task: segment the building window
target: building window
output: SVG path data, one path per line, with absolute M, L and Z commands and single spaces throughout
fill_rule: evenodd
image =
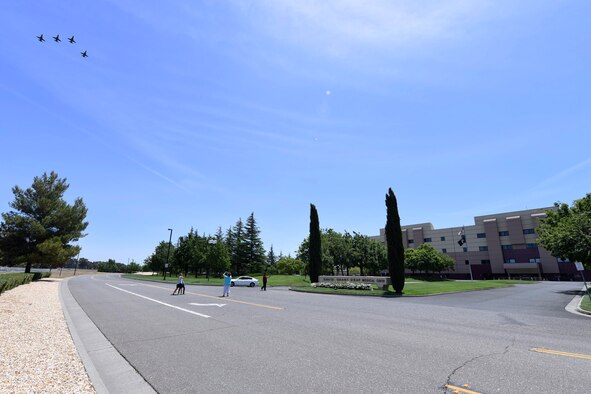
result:
M 484 233 L 477 233 L 477 238 L 486 238 L 486 234 Z
M 527 244 L 526 245 L 526 249 L 537 249 L 537 247 L 538 247 L 536 243 L 529 243 Z
M 428 243 L 426 242 L 432 242 L 432 239 L 430 238 L 424 238 L 424 242 Z
M 516 263 L 516 260 L 514 259 L 505 259 L 505 263 L 508 264 L 512 264 Z
M 447 253 L 447 249 L 445 248 L 443 248 L 442 251 L 442 253 L 446 254 Z
M 541 263 L 541 259 L 539 258 L 530 258 L 529 261 L 531 263 Z
M 513 250 L 512 245 L 501 245 L 502 250 L 512 250 L 512 248 Z
M 440 239 L 441 241 L 445 241 L 445 236 L 441 236 Z
M 488 251 L 488 246 L 479 246 L 479 251 L 483 252 L 484 251 Z
M 523 229 L 523 234 L 535 234 L 535 230 L 533 229 Z
M 409 239 L 408 242 L 409 244 L 413 244 L 414 242 L 414 240 L 413 239 Z
M 481 264 L 485 264 L 490 265 L 490 260 L 481 260 Z
M 467 247 L 463 247 L 463 252 L 468 252 L 468 248 Z
M 509 231 L 499 231 L 499 236 L 509 236 Z

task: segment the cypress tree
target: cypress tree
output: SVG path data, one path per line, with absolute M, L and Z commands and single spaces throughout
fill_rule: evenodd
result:
M 385 230 L 389 268 L 392 285 L 396 294 L 401 294 L 405 284 L 404 269 L 404 249 L 402 239 L 402 234 L 397 204 L 397 200 L 391 188 L 390 187 L 386 196 L 387 218 Z
M 310 224 L 309 247 L 309 270 L 310 282 L 313 283 L 318 282 L 321 266 L 321 239 L 318 215 L 316 208 L 313 204 L 310 204 Z

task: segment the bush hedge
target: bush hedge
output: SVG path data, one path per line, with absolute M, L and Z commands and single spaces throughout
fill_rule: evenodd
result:
M 12 289 L 21 285 L 29 283 L 32 281 L 36 281 L 40 279 L 50 277 L 51 273 L 47 272 L 36 272 L 32 273 L 10 273 L 0 274 L 0 294 L 8 290 Z

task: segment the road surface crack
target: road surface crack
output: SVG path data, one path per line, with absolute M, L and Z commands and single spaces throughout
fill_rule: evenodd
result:
M 443 392 L 448 394 L 448 385 L 452 384 L 451 380 L 455 373 L 464 367 L 473 362 L 479 359 L 483 358 L 497 355 L 504 356 L 515 343 L 515 339 L 514 337 L 510 344 L 506 346 L 502 352 L 496 352 L 484 354 L 479 355 L 467 360 L 459 366 L 454 369 L 447 377 L 446 383 L 442 388 Z

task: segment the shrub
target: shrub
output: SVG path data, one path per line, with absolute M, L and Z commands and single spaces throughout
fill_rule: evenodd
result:
M 0 294 L 5 291 L 9 290 L 23 284 L 26 284 L 31 282 L 34 276 L 34 273 L 9 273 L 5 274 L 0 274 Z
M 33 274 L 32 281 L 37 281 L 44 278 L 48 278 L 51 276 L 51 272 L 34 272 Z

